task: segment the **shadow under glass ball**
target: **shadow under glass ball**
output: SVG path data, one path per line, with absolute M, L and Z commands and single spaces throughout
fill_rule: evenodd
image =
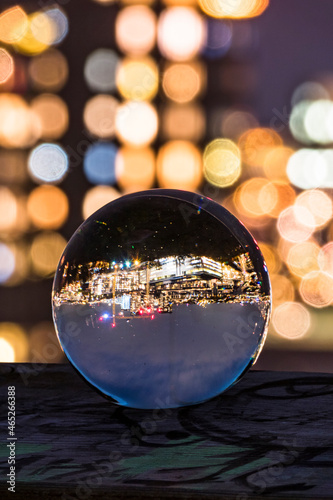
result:
M 218 395 L 238 380 L 255 362 L 262 348 L 266 336 L 271 304 L 269 279 L 266 266 L 255 240 L 240 222 L 225 209 L 208 198 L 184 191 L 156 189 L 124 196 L 104 206 L 85 221 L 72 236 L 60 260 L 53 286 L 53 315 L 59 341 L 70 362 L 93 387 L 118 404 L 135 408 L 168 408 L 196 404 Z

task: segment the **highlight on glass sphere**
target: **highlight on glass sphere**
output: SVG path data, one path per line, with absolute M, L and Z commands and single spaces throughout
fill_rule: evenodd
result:
M 178 190 L 152 189 L 123 196 L 97 210 L 75 232 L 60 258 L 53 285 L 53 316 L 60 344 L 72 365 L 92 387 L 118 405 L 146 409 L 179 407 L 201 403 L 220 394 L 243 376 L 256 361 L 265 341 L 271 308 L 270 285 L 267 268 L 256 241 L 240 222 L 219 204 L 198 194 Z

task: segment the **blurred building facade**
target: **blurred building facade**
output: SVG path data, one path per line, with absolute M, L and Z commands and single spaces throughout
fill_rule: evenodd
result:
M 199 192 L 216 200 L 241 219 L 258 241 L 267 263 L 273 290 L 273 313 L 266 351 L 277 359 L 276 368 L 283 366 L 283 353 L 308 353 L 307 370 L 317 366 L 313 356 L 332 351 L 333 255 L 332 191 L 333 185 L 333 81 L 329 63 L 326 24 L 316 39 L 317 57 L 310 60 L 304 55 L 305 21 L 299 30 L 294 29 L 302 7 L 309 30 L 318 30 L 312 16 L 330 17 L 332 6 L 325 0 L 321 13 L 316 12 L 314 1 L 270 2 L 263 0 L 246 2 L 201 0 L 177 2 L 77 0 L 60 0 L 51 5 L 44 1 L 3 2 L 0 19 L 0 361 L 59 361 L 64 359 L 56 340 L 51 317 L 51 296 L 52 278 L 60 256 L 70 236 L 82 221 L 102 205 L 126 193 L 157 187 L 182 189 Z M 268 32 L 281 27 L 285 17 L 289 19 L 285 42 L 278 47 Z M 293 73 L 288 50 L 299 54 L 300 67 Z M 289 64 L 285 72 L 280 69 L 284 58 Z M 279 54 L 279 61 L 272 59 L 272 54 Z M 51 342 L 55 349 L 46 349 Z

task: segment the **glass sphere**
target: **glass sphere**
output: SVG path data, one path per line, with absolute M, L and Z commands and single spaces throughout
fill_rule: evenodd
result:
M 119 405 L 145 409 L 178 407 L 203 402 L 219 394 L 240 379 L 256 360 L 262 348 L 266 336 L 271 304 L 269 276 L 262 255 L 255 240 L 240 222 L 224 208 L 212 200 L 191 192 L 156 189 L 123 196 L 99 209 L 80 226 L 70 240 L 60 260 L 53 284 L 53 315 L 58 337 L 63 350 L 74 367 L 95 389 Z

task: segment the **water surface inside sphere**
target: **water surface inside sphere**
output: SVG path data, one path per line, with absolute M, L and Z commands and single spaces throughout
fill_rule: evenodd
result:
M 255 362 L 264 343 L 270 311 L 270 287 L 267 269 L 255 240 L 239 221 L 220 205 L 204 197 L 183 191 L 157 189 L 124 196 L 104 206 L 85 221 L 74 234 L 61 257 L 54 281 L 53 294 L 53 314 L 59 340 L 69 360 L 84 378 L 95 388 L 118 404 L 136 408 L 169 408 L 200 403 L 219 394 L 240 378 Z

